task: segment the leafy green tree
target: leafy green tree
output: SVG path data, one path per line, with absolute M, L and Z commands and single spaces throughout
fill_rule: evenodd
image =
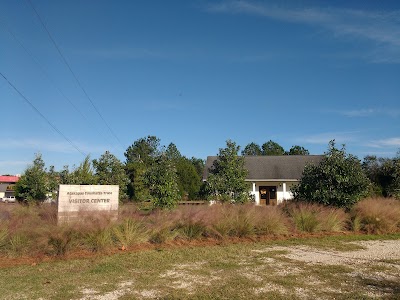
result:
M 41 154 L 36 154 L 32 165 L 27 168 L 22 176 L 15 186 L 15 190 L 16 198 L 20 201 L 26 201 L 29 203 L 40 202 L 46 199 L 47 194 L 48 190 L 48 183 L 44 160 L 42 158 Z
M 350 154 L 346 154 L 345 148 L 337 149 L 334 140 L 329 143 L 328 151 L 319 165 L 310 164 L 305 167 L 300 183 L 294 189 L 294 195 L 296 199 L 319 203 L 326 205 L 332 205 L 340 207 L 349 208 L 357 202 L 363 197 L 367 195 L 370 182 L 362 170 L 361 164 L 357 157 Z
M 72 173 L 70 173 L 69 180 L 70 184 L 83 185 L 90 185 L 97 184 L 97 181 L 93 171 L 92 164 L 90 159 L 90 155 L 86 156 L 84 160 L 78 167 L 74 169 Z
M 173 161 L 178 161 L 182 156 L 180 152 L 177 148 L 175 144 L 171 143 L 170 143 L 166 149 L 165 154 L 167 158 Z
M 393 169 L 392 175 L 393 173 L 393 179 L 390 185 L 389 186 L 389 195 L 398 198 L 396 199 L 400 199 L 400 150 L 399 150 L 396 157 L 392 160 L 393 162 L 392 171 Z
M 244 157 L 238 156 L 238 152 L 241 146 L 237 146 L 235 142 L 228 140 L 226 143 L 226 148 L 219 149 L 219 154 L 212 167 L 209 171 L 209 175 L 207 181 L 211 195 L 215 197 L 219 200 L 240 203 L 247 202 L 250 197 L 248 191 L 248 185 L 245 181 L 248 172 L 244 166 Z
M 364 158 L 362 165 L 364 172 L 371 182 L 371 186 L 369 192 L 371 196 L 387 196 L 387 190 L 391 180 L 390 168 L 387 167 L 390 163 L 389 159 L 378 158 L 377 156 L 369 155 Z
M 93 164 L 94 169 L 97 183 L 103 185 L 119 185 L 119 199 L 124 201 L 127 197 L 127 186 L 129 182 L 129 179 L 125 171 L 123 163 L 116 157 L 107 150 L 98 160 L 94 159 Z
M 148 136 L 145 138 L 141 138 L 136 141 L 130 146 L 129 146 L 124 154 L 126 158 L 126 172 L 130 181 L 128 188 L 128 194 L 130 198 L 138 201 L 142 200 L 149 199 L 150 195 L 150 191 L 145 181 L 145 175 L 148 169 L 151 168 L 158 156 L 161 154 L 160 139 L 154 136 Z
M 389 195 L 398 198 L 396 199 L 400 199 L 400 155 L 398 155 L 393 161 L 393 180 L 390 186 L 389 187 Z
M 195 168 L 199 179 L 200 179 L 199 188 L 198 193 L 197 191 L 196 199 L 207 199 L 208 194 L 207 187 L 207 183 L 202 181 L 205 167 L 205 160 L 193 157 L 190 160 L 192 164 Z M 191 197 L 189 192 L 189 199 Z
M 371 194 L 375 196 L 394 197 L 400 198 L 400 151 L 395 158 L 379 158 L 375 156 L 365 156 L 362 166 L 365 173 L 372 183 L 372 189 Z
M 55 199 L 57 194 L 59 183 L 60 185 L 60 176 L 59 172 L 55 171 L 55 167 L 54 166 L 50 166 L 49 170 L 47 173 L 47 182 L 48 190 L 51 194 L 52 192 L 52 199 Z
M 245 156 L 255 156 L 262 155 L 262 151 L 261 147 L 257 144 L 253 142 L 245 146 L 246 147 L 242 150 L 241 154 Z
M 175 166 L 177 175 L 177 181 L 179 192 L 180 198 L 183 199 L 183 198 L 192 200 L 197 198 L 200 189 L 201 183 L 201 177 L 199 176 L 195 166 L 190 159 L 183 156 L 177 148 L 175 144 L 170 143 L 166 149 L 165 154 L 165 158 L 171 161 L 174 166 Z
M 285 153 L 285 152 L 284 148 L 277 143 L 271 140 L 269 140 L 269 141 L 263 144 L 262 147 L 262 154 L 265 155 L 271 156 L 280 155 L 284 155 Z
M 202 159 L 197 158 L 193 157 L 190 160 L 193 165 L 194 166 L 199 177 L 202 178 L 203 176 L 204 169 L 205 165 L 205 161 Z
M 180 198 L 179 193 L 177 182 L 177 177 L 176 170 L 171 160 L 169 160 L 165 155 L 161 155 L 157 157 L 155 162 L 145 174 L 145 179 L 147 184 L 150 188 L 150 193 L 153 198 L 154 206 L 159 208 L 166 209 L 170 209 L 176 206 Z
M 186 198 L 193 200 L 197 198 L 199 194 L 200 188 L 202 183 L 201 178 L 198 174 L 195 167 L 190 160 L 185 157 L 182 157 L 176 161 L 175 164 L 177 172 L 179 193 L 182 198 Z
M 138 161 L 134 162 L 131 162 L 126 165 L 127 173 L 129 180 L 128 186 L 128 190 L 127 190 L 129 198 L 138 201 L 147 200 L 151 198 L 150 191 L 148 185 L 147 185 L 145 176 L 146 172 L 150 166 L 148 168 L 142 161 Z
M 154 136 L 148 136 L 145 138 L 141 138 L 134 142 L 134 144 L 128 147 L 124 155 L 125 155 L 127 164 L 131 162 L 141 161 L 147 166 L 151 166 L 155 159 L 155 158 L 159 156 L 161 152 L 160 147 L 160 139 Z
M 287 152 L 284 154 L 291 155 L 308 155 L 310 154 L 308 150 L 301 146 L 295 145 L 290 148 L 289 152 Z
M 71 184 L 71 174 L 69 170 L 69 166 L 68 165 L 64 165 L 63 168 L 63 170 L 59 172 L 60 180 L 60 184 Z

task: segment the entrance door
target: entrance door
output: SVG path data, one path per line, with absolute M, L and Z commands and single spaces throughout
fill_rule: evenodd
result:
M 276 186 L 260 186 L 259 191 L 260 201 L 260 205 L 275 205 L 277 204 L 276 191 Z

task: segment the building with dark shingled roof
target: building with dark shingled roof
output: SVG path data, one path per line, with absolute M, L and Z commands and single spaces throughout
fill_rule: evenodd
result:
M 251 183 L 249 192 L 253 195 L 257 205 L 274 205 L 293 198 L 291 188 L 300 181 L 304 169 L 307 164 L 319 164 L 325 155 L 284 155 L 282 156 L 244 156 L 244 163 L 245 167 L 248 171 L 246 181 Z M 217 156 L 208 156 L 203 176 L 203 180 L 206 181 L 209 173 L 212 168 Z

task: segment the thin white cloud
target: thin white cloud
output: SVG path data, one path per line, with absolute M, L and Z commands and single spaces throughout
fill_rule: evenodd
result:
M 30 161 L 23 161 L 19 160 L 21 161 L 0 161 L 0 168 L 10 167 L 19 166 L 27 165 L 32 162 Z
M 362 154 L 364 156 L 369 155 L 373 155 L 383 157 L 391 157 L 396 154 L 395 153 L 394 151 L 366 151 L 359 153 Z
M 372 62 L 400 63 L 400 10 L 382 11 L 368 11 L 345 9 L 321 8 L 295 8 L 248 1 L 227 1 L 217 4 L 212 4 L 207 7 L 208 12 L 219 13 L 246 14 L 255 15 L 287 22 L 296 23 L 302 23 L 322 27 L 330 31 L 337 37 L 341 36 L 346 37 L 363 39 L 374 43 L 374 45 L 364 57 Z
M 400 110 L 396 109 L 387 109 L 367 108 L 363 108 L 365 109 L 348 110 L 338 111 L 339 114 L 349 117 L 365 117 L 385 115 L 384 116 L 396 117 L 400 116 Z
M 390 138 L 377 140 L 375 140 L 366 144 L 366 146 L 376 148 L 389 148 L 387 147 L 394 148 L 400 148 L 400 137 L 394 137 Z
M 311 135 L 301 137 L 297 138 L 297 141 L 300 142 L 312 144 L 322 144 L 326 145 L 330 142 L 328 141 L 334 140 L 338 144 L 344 144 L 348 142 L 352 142 L 357 140 L 356 135 L 357 132 L 353 131 L 349 131 L 351 132 L 330 132 Z
M 72 146 L 66 142 L 51 141 L 40 139 L 35 139 L 5 139 L 0 145 L 0 149 L 4 149 L 8 150 L 13 149 L 29 149 L 40 152 L 43 151 L 47 151 L 61 153 L 75 153 L 78 151 Z M 101 153 L 107 150 L 113 150 L 105 146 L 91 145 L 83 144 L 85 143 L 74 142 L 83 152 L 88 153 Z

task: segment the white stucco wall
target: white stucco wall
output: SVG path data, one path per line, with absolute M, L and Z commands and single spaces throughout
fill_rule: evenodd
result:
M 280 181 L 259 181 L 255 182 L 250 182 L 250 193 L 255 196 L 254 197 L 256 205 L 260 205 L 259 191 L 259 187 L 262 186 L 275 186 L 277 189 L 277 200 L 278 204 L 283 202 L 281 201 L 285 200 L 289 200 L 293 198 L 293 193 L 292 195 L 291 188 L 298 182 L 288 181 L 290 182 Z M 286 183 L 286 191 L 284 191 L 284 186 Z

